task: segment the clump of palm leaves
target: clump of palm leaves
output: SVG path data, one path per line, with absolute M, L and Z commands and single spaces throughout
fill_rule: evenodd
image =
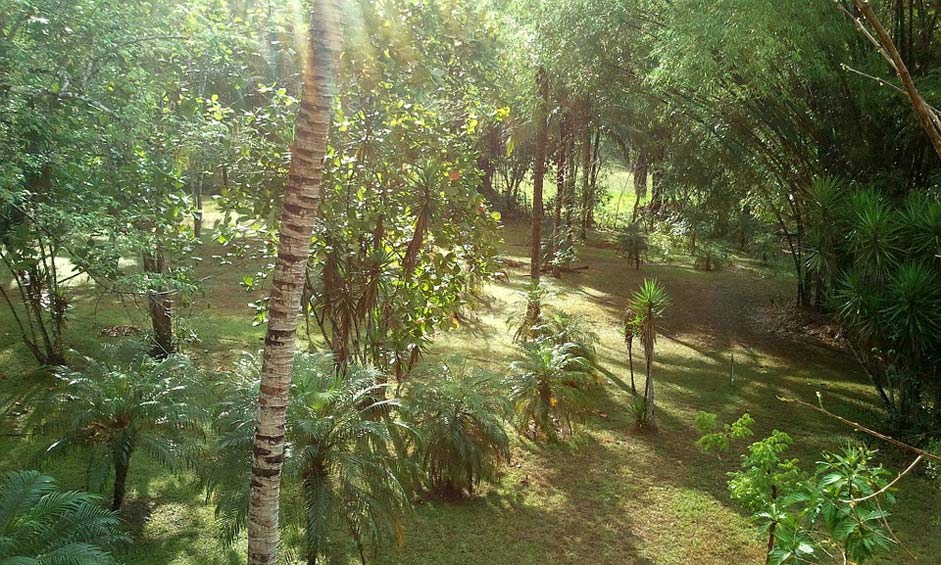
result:
M 639 289 L 632 297 L 628 311 L 633 313 L 633 320 L 628 322 L 632 335 L 640 341 L 644 349 L 646 368 L 646 381 L 642 407 L 643 411 L 642 417 L 638 419 L 638 423 L 644 426 L 655 427 L 655 405 L 654 382 L 652 372 L 658 328 L 658 321 L 662 316 L 670 301 L 669 297 L 664 289 L 656 279 L 645 279 Z
M 694 252 L 694 269 L 710 272 L 720 270 L 729 263 L 729 255 L 719 244 L 710 241 L 698 246 Z
M 515 414 L 515 424 L 522 433 L 529 433 L 533 438 L 542 435 L 550 439 L 557 439 L 560 431 L 570 436 L 573 431 L 573 422 L 587 405 L 587 398 L 584 390 L 593 379 L 590 361 L 577 353 L 577 346 L 571 343 L 557 344 L 547 340 L 522 343 L 523 358 L 511 364 L 510 395 Z
M 634 264 L 635 269 L 639 269 L 642 259 L 646 253 L 648 244 L 647 239 L 647 235 L 640 221 L 635 221 L 619 230 L 615 235 L 615 243 L 619 252 L 627 258 L 630 263 Z
M 97 496 L 77 491 L 61 491 L 53 478 L 35 471 L 12 471 L 6 473 L 0 482 L 0 562 L 14 564 L 110 565 L 117 563 L 111 552 L 131 541 L 123 531 L 122 523 L 117 514 L 102 507 Z
M 568 344 L 573 354 L 584 358 L 593 374 L 598 367 L 596 348 L 599 338 L 590 325 L 582 316 L 572 314 L 545 304 L 545 298 L 548 294 L 544 287 L 535 287 L 527 293 L 526 312 L 516 324 L 517 328 L 514 334 L 517 342 L 542 342 L 558 345 Z M 596 379 L 583 384 L 601 383 Z M 513 318 L 509 324 L 514 325 Z
M 479 372 L 453 371 L 449 365 L 441 365 L 440 371 L 414 383 L 409 392 L 405 406 L 407 418 L 417 434 L 416 456 L 434 492 L 448 496 L 471 495 L 480 482 L 495 480 L 501 462 L 510 460 L 509 439 L 504 425 L 510 408 L 499 385 L 492 376 Z
M 303 532 L 303 552 L 308 563 L 314 563 L 328 555 L 332 543 L 340 536 L 351 540 L 364 562 L 366 548 L 378 549 L 384 539 L 401 537 L 403 516 L 411 505 L 405 479 L 407 463 L 396 457 L 394 427 L 404 431 L 404 426 L 392 419 L 388 410 L 399 403 L 387 397 L 388 386 L 377 371 L 352 364 L 338 371 L 331 355 L 300 355 L 296 358 L 287 421 L 284 472 L 288 483 L 285 488 L 297 496 L 286 496 L 281 523 L 286 527 L 299 527 Z M 221 385 L 224 401 L 219 404 L 215 417 L 218 445 L 199 470 L 209 497 L 215 504 L 223 540 L 231 544 L 244 527 L 247 518 L 255 411 L 258 388 L 258 364 L 253 357 L 246 357 L 238 364 L 236 373 L 228 383 Z
M 61 455 L 78 449 L 88 454 L 87 476 L 90 488 L 96 492 L 102 490 L 109 479 L 113 481 L 112 510 L 119 510 L 125 498 L 127 480 L 133 456 L 141 450 L 170 470 L 177 470 L 189 464 L 203 434 L 206 413 L 197 402 L 201 386 L 192 363 L 183 356 L 173 355 L 160 362 L 144 355 L 130 361 L 103 361 L 85 357 L 80 371 L 61 366 L 53 372 L 58 384 L 34 415 L 38 430 L 56 437 L 43 454 L 42 458 Z

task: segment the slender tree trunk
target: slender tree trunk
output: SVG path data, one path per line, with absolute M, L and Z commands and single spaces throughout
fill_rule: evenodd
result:
M 299 312 L 315 219 L 319 208 L 324 154 L 332 109 L 334 73 L 340 44 L 339 7 L 334 0 L 316 0 L 311 11 L 307 59 L 303 76 L 303 89 L 291 152 L 291 161 L 281 219 L 279 247 L 274 269 L 269 307 L 269 318 L 261 377 L 253 452 L 254 456 L 248 516 L 248 561 L 250 565 L 273 565 L 277 560 L 280 482 L 285 440 L 286 408 L 289 398 Z
M 203 177 L 200 173 L 194 184 L 194 201 L 195 207 L 193 221 L 194 235 L 197 239 L 201 237 L 203 222 L 204 211 L 203 210 Z
M 628 338 L 627 343 L 628 347 L 629 359 L 629 366 L 631 378 L 631 383 L 632 393 L 636 396 L 637 394 L 634 371 L 633 358 L 633 338 Z
M 537 74 L 536 83 L 538 98 L 536 114 L 537 132 L 534 162 L 534 178 L 533 207 L 531 231 L 531 265 L 530 276 L 533 284 L 538 284 L 540 280 L 541 264 L 541 230 L 543 218 L 543 189 L 545 169 L 547 137 L 548 101 L 549 94 L 548 79 L 545 69 L 540 68 Z
M 567 139 L 569 134 L 568 121 L 567 117 L 563 116 L 560 127 L 559 143 L 556 166 L 556 195 L 554 209 L 554 213 L 553 232 L 551 242 L 550 258 L 552 259 L 552 276 L 558 278 L 561 274 L 559 266 L 555 260 L 555 256 L 559 247 L 559 240 L 561 236 L 562 210 L 563 200 L 565 192 L 566 170 L 566 161 L 567 157 L 566 148 Z
M 652 374 L 653 352 L 651 347 L 646 353 L 646 372 L 645 397 L 645 420 L 648 426 L 655 427 L 655 405 L 654 382 Z
M 646 196 L 647 188 L 648 162 L 645 152 L 638 151 L 635 160 L 633 170 L 633 176 L 635 195 L 635 200 L 632 215 L 632 223 L 636 221 L 641 199 Z
M 114 467 L 115 471 L 115 479 L 113 487 L 113 497 L 111 510 L 115 512 L 121 510 L 126 493 L 126 485 L 129 468 L 129 460 L 125 460 L 115 457 Z
M 592 133 L 590 124 L 587 120 L 587 116 L 583 127 L 582 154 L 582 194 L 580 226 L 580 236 L 583 241 L 587 238 L 587 231 L 590 214 L 590 208 L 592 204 L 590 191 L 591 169 L 592 145 Z
M 162 359 L 175 352 L 173 341 L 172 299 L 170 290 L 164 285 L 158 285 L 148 291 L 148 307 L 153 331 L 152 346 L 150 355 L 155 358 Z M 158 248 L 152 252 L 144 251 L 142 258 L 145 273 L 161 276 L 165 275 L 165 259 L 162 251 Z
M 773 520 L 768 529 L 769 536 L 767 545 L 766 558 L 765 564 L 770 563 L 771 554 L 774 548 L 776 537 L 776 530 L 777 522 Z M 773 504 L 777 497 L 777 488 L 775 484 L 771 486 L 772 491 L 771 496 L 772 502 Z

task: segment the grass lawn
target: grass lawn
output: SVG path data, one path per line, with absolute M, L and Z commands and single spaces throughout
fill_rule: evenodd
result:
M 549 446 L 514 439 L 513 460 L 498 485 L 482 488 L 477 499 L 461 503 L 433 501 L 421 503 L 408 520 L 402 545 L 379 554 L 378 562 L 420 564 L 619 563 L 762 563 L 763 545 L 726 493 L 725 474 L 738 466 L 734 453 L 721 459 L 698 452 L 692 418 L 698 410 L 717 412 L 725 422 L 747 411 L 756 419 L 759 435 L 778 427 L 796 438 L 793 454 L 810 468 L 821 450 L 835 448 L 853 437 L 852 431 L 809 411 L 779 402 L 775 396 L 787 393 L 811 400 L 819 390 L 830 409 L 851 418 L 876 421 L 877 398 L 847 355 L 827 347 L 771 335 L 753 323 L 753 315 L 775 296 L 790 296 L 792 290 L 787 279 L 764 278 L 740 268 L 708 273 L 696 271 L 686 264 L 646 265 L 636 272 L 610 250 L 590 244 L 582 249 L 579 263 L 589 268 L 552 282 L 553 304 L 589 318 L 601 339 L 599 359 L 619 379 L 594 396 L 594 408 L 570 443 Z M 189 476 L 171 476 L 142 456 L 132 463 L 126 514 L 138 541 L 124 558 L 128 564 L 207 564 L 243 562 L 240 551 L 222 549 L 213 538 L 213 513 Z M 247 304 L 256 298 L 237 286 L 243 274 L 256 272 L 256 265 L 220 266 L 208 258 L 199 266 L 199 277 L 207 277 L 205 292 L 191 308 L 189 323 L 199 338 L 190 349 L 209 368 L 226 367 L 239 350 L 258 350 L 263 329 L 251 326 Z M 658 345 L 654 373 L 657 385 L 659 432 L 642 434 L 632 425 L 629 364 L 620 331 L 620 316 L 626 300 L 644 277 L 658 277 L 672 298 Z M 503 373 L 516 354 L 505 319 L 522 297 L 526 268 L 512 269 L 509 280 L 486 288 L 486 302 L 470 324 L 436 339 L 429 363 L 456 356 Z M 925 563 L 936 562 L 941 552 L 941 493 L 916 476 L 902 481 L 892 526 L 909 549 Z M 83 286 L 67 332 L 73 346 L 84 349 L 99 339 L 98 328 L 110 324 L 147 325 L 142 311 L 98 296 Z M 32 368 L 5 310 L 0 315 L 0 378 L 11 384 Z M 0 469 L 24 468 L 42 444 L 41 438 L 4 437 L 0 443 Z M 82 488 L 84 473 L 80 459 L 66 459 L 46 469 L 69 488 Z M 528 253 L 525 226 L 508 226 L 503 255 L 525 263 Z M 879 446 L 894 471 L 908 463 L 884 446 Z M 734 351 L 734 383 L 729 380 L 729 360 Z M 905 553 L 899 550 L 888 562 L 907 561 Z M 617 175 L 610 176 L 609 186 L 619 186 Z

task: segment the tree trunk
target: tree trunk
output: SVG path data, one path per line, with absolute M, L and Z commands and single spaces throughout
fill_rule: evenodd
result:
M 193 223 L 194 235 L 197 239 L 201 237 L 204 211 L 203 210 L 203 178 L 202 174 L 199 174 L 197 179 L 194 183 L 194 202 L 195 208 L 193 218 Z
M 114 462 L 115 478 L 113 489 L 113 498 L 111 510 L 116 512 L 120 510 L 124 500 L 126 492 L 126 484 L 129 468 L 129 460 L 123 460 L 116 457 Z
M 648 163 L 646 153 L 638 151 L 635 160 L 633 170 L 633 176 L 635 195 L 635 199 L 632 216 L 632 223 L 636 221 L 641 199 L 646 196 L 647 188 Z
M 543 218 L 543 188 L 545 168 L 547 137 L 548 101 L 549 94 L 548 79 L 545 69 L 540 68 L 537 74 L 536 85 L 539 98 L 535 117 L 537 128 L 537 134 L 535 147 L 534 170 L 533 209 L 531 231 L 531 268 L 530 273 L 532 284 L 538 284 L 540 280 L 541 262 L 541 230 Z
M 636 396 L 637 394 L 634 371 L 633 360 L 633 348 L 632 346 L 633 342 L 633 338 L 628 338 L 627 343 L 628 347 L 629 359 L 629 366 L 631 378 L 631 383 L 632 393 Z
M 655 404 L 654 383 L 652 373 L 652 351 L 649 351 L 646 360 L 646 367 L 645 402 L 645 420 L 648 426 L 655 427 Z
M 172 300 L 171 292 L 164 284 L 158 284 L 148 292 L 148 307 L 153 331 L 151 356 L 158 359 L 162 359 L 175 352 L 173 341 Z M 161 276 L 165 275 L 165 259 L 162 251 L 158 248 L 152 252 L 146 251 L 141 254 L 145 273 Z
M 590 214 L 590 209 L 592 205 L 590 181 L 591 177 L 592 137 L 591 127 L 586 115 L 586 121 L 583 127 L 582 154 L 582 194 L 580 228 L 580 236 L 583 241 L 587 238 L 587 231 Z
M 277 559 L 280 482 L 285 440 L 286 408 L 289 398 L 299 312 L 315 219 L 319 208 L 323 162 L 332 108 L 334 75 L 340 40 L 339 9 L 335 0 L 316 0 L 311 11 L 307 58 L 303 75 L 303 89 L 291 152 L 291 161 L 281 219 L 279 247 L 274 269 L 269 307 L 269 322 L 266 335 L 253 450 L 254 455 L 248 516 L 248 564 L 253 565 L 272 565 Z
M 555 256 L 559 246 L 559 240 L 561 236 L 562 209 L 563 197 L 565 193 L 566 167 L 566 145 L 569 132 L 567 117 L 563 116 L 560 128 L 559 143 L 556 166 L 556 194 L 554 212 L 553 232 L 551 241 L 550 258 L 553 261 L 552 266 L 552 276 L 557 278 L 561 276 L 560 267 L 555 261 Z

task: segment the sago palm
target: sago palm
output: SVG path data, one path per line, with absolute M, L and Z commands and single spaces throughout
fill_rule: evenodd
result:
M 495 479 L 500 462 L 510 459 L 509 440 L 505 427 L 505 420 L 509 413 L 509 405 L 491 376 L 479 373 L 467 375 L 462 370 L 456 374 L 446 364 L 442 370 L 415 383 L 407 396 L 406 413 L 418 436 L 416 454 L 432 488 L 437 492 L 449 495 L 473 494 L 474 489 L 482 480 L 491 481 Z
M 302 527 L 305 560 L 312 564 L 329 554 L 330 542 L 345 533 L 352 540 L 363 561 L 367 547 L 377 548 L 383 539 L 401 536 L 401 519 L 410 506 L 409 494 L 402 481 L 403 465 L 394 455 L 390 426 L 400 425 L 381 415 L 397 401 L 385 399 L 387 386 L 381 383 L 377 372 L 350 364 L 346 374 L 338 374 L 330 356 L 316 355 L 296 357 L 288 413 L 284 467 L 286 478 L 292 483 L 288 488 L 299 493 L 298 504 L 285 503 L 281 525 Z M 257 374 L 257 365 L 250 359 L 241 363 L 242 375 L 224 387 L 225 400 L 215 418 L 219 440 L 214 454 L 200 470 L 211 498 L 216 504 L 217 514 L 225 540 L 232 543 L 247 521 L 254 410 L 252 399 L 256 397 L 258 384 L 251 375 Z
M 523 359 L 511 364 L 510 395 L 516 416 L 516 424 L 521 433 L 531 429 L 533 436 L 542 434 L 551 439 L 558 438 L 558 427 L 571 434 L 573 421 L 585 404 L 585 395 L 580 384 L 589 384 L 592 378 L 590 362 L 576 353 L 577 346 L 570 343 L 558 344 L 537 341 L 522 344 Z
M 0 482 L 0 562 L 7 564 L 30 564 L 107 565 L 117 563 L 110 551 L 131 541 L 122 530 L 122 524 L 116 513 L 107 510 L 100 505 L 98 497 L 78 491 L 61 491 L 53 478 L 35 471 L 7 472 Z
M 112 365 L 85 357 L 85 368 L 77 371 L 62 366 L 54 372 L 59 384 L 37 415 L 42 420 L 41 429 L 52 433 L 58 438 L 48 446 L 43 457 L 58 455 L 77 450 L 88 453 L 88 482 L 93 491 L 101 490 L 110 476 L 113 480 L 112 510 L 119 510 L 126 494 L 126 484 L 133 456 L 140 450 L 168 469 L 175 470 L 188 461 L 197 440 L 202 436 L 205 411 L 196 403 L 201 387 L 192 364 L 183 356 L 172 356 L 158 362 L 145 356 L 131 362 Z
M 650 426 L 655 426 L 655 405 L 654 382 L 652 372 L 658 328 L 658 321 L 662 316 L 670 301 L 668 295 L 658 281 L 654 279 L 645 279 L 640 288 L 632 297 L 629 309 L 634 312 L 634 333 L 640 341 L 644 349 L 646 366 L 646 383 L 644 397 L 644 407 L 643 420 Z

